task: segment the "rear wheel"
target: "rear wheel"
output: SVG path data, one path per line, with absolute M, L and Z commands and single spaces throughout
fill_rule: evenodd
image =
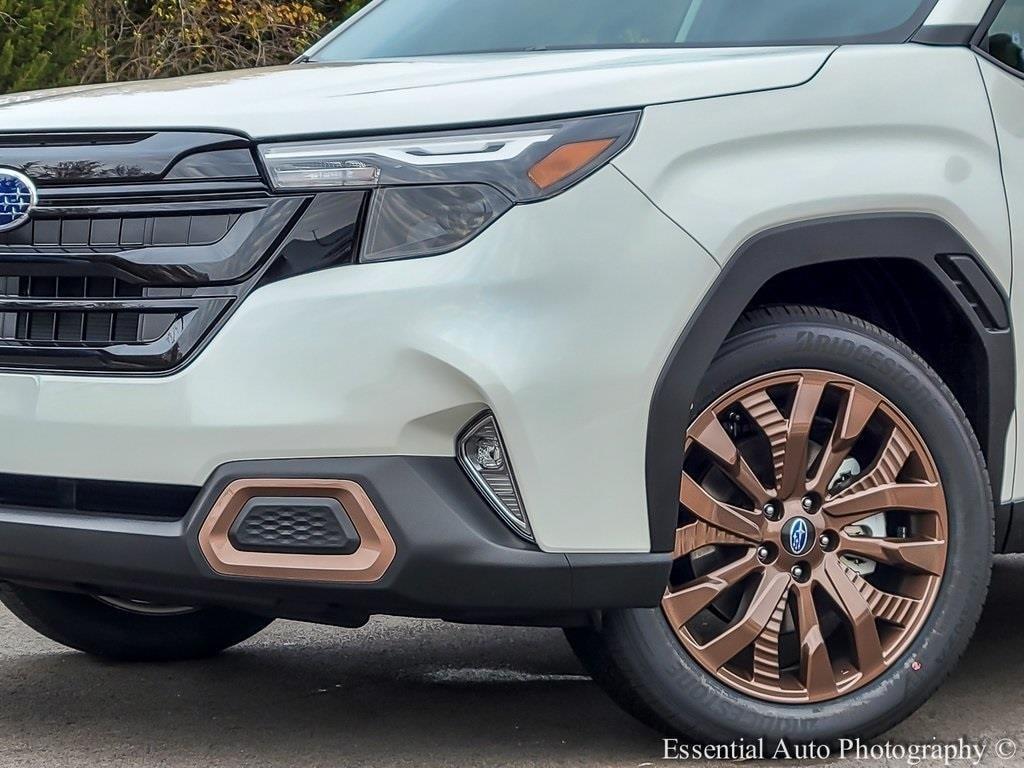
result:
M 272 619 L 224 609 L 163 605 L 115 597 L 66 593 L 6 584 L 0 587 L 0 599 L 9 610 L 31 628 L 48 638 L 68 647 L 99 657 L 119 661 L 171 661 L 196 659 L 212 656 L 253 636 L 268 626 Z
M 674 566 L 661 609 L 609 612 L 600 631 L 571 631 L 569 640 L 586 665 L 616 698 L 647 722 L 668 733 L 709 741 L 759 737 L 825 741 L 852 735 L 870 736 L 890 727 L 918 707 L 943 680 L 968 642 L 985 598 L 990 571 L 993 533 L 991 493 L 976 439 L 953 396 L 920 358 L 891 336 L 852 317 L 813 308 L 785 307 L 757 311 L 743 319 L 708 371 L 686 438 Z

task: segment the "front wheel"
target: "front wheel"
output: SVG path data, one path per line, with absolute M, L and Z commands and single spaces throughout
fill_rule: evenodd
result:
M 0 585 L 0 600 L 17 617 L 34 630 L 57 643 L 102 658 L 119 661 L 173 661 L 197 659 L 212 656 L 253 636 L 269 625 L 273 619 L 225 609 L 166 606 L 119 598 L 50 591 L 16 585 Z
M 813 307 L 779 307 L 752 312 L 740 322 L 708 371 L 686 435 L 674 564 L 661 609 L 608 612 L 600 631 L 571 631 L 568 638 L 584 663 L 613 696 L 647 723 L 673 735 L 714 742 L 756 737 L 827 742 L 846 736 L 872 736 L 891 727 L 920 706 L 950 671 L 971 637 L 988 589 L 993 538 L 991 491 L 977 441 L 956 400 L 928 365 L 897 339 L 853 317 Z

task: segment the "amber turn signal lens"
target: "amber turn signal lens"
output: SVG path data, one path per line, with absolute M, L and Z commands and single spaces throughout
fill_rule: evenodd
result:
M 614 143 L 615 139 L 600 139 L 574 143 L 561 146 L 531 168 L 528 174 L 530 179 L 542 190 L 549 188 L 589 165 Z

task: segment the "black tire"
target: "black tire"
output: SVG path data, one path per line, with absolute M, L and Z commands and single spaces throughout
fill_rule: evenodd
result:
M 108 660 L 132 662 L 159 662 L 189 660 L 210 657 L 253 636 L 268 626 L 272 619 L 226 609 L 202 608 L 187 612 L 166 614 L 137 612 L 114 606 L 89 595 L 49 591 L 4 583 L 0 588 L 0 600 L 19 619 L 40 634 L 67 647 Z
M 797 743 L 833 743 L 841 737 L 871 737 L 884 732 L 918 709 L 946 678 L 967 646 L 983 607 L 990 578 L 994 531 L 991 488 L 978 442 L 967 419 L 948 388 L 920 357 L 890 334 L 849 315 L 811 307 L 786 306 L 756 310 L 742 318 L 708 370 L 693 412 L 698 414 L 715 399 L 740 384 L 764 374 L 796 368 L 827 370 L 861 381 L 889 398 L 913 423 L 932 452 L 944 486 L 949 518 L 949 538 L 945 575 L 932 611 L 910 648 L 880 678 L 840 698 L 813 704 L 779 704 L 745 695 L 708 674 L 685 650 L 660 609 L 609 611 L 600 630 L 569 630 L 568 640 L 588 671 L 627 710 L 662 733 L 698 742 L 721 743 L 741 738 L 785 739 Z

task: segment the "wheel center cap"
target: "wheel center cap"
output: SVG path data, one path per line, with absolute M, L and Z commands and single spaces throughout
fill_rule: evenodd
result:
M 815 534 L 814 526 L 809 520 L 803 517 L 796 517 L 787 523 L 782 530 L 782 544 L 788 553 L 799 558 L 809 552 L 813 545 Z

